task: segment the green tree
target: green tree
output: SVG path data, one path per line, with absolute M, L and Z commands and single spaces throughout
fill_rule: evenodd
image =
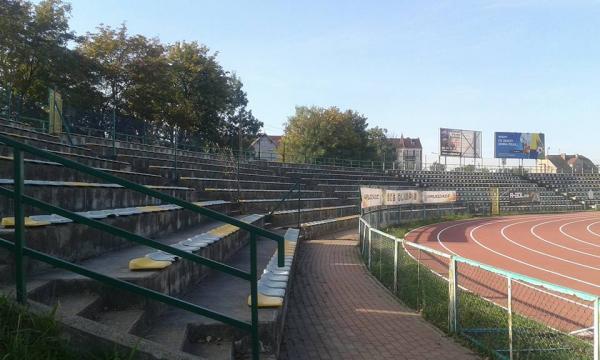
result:
M 69 28 L 70 5 L 59 0 L 43 0 L 36 4 L 26 0 L 0 0 L 0 92 L 12 94 L 11 110 L 17 102 L 30 109 L 29 115 L 45 117 L 48 88 L 55 88 L 61 92 L 65 101 L 65 116 L 72 124 L 92 127 L 105 131 L 110 129 L 113 110 L 117 115 L 117 131 L 135 135 L 153 133 L 159 141 L 173 141 L 176 133 L 181 143 L 206 145 L 211 144 L 237 147 L 240 128 L 245 146 L 260 130 L 262 125 L 247 108 L 248 100 L 241 81 L 236 75 L 224 70 L 217 60 L 217 53 L 196 42 L 179 42 L 169 45 L 161 43 L 159 39 L 130 34 L 124 24 L 116 28 L 102 25 L 94 31 L 78 38 Z
M 285 129 L 281 147 L 280 152 L 285 148 L 285 158 L 294 161 L 301 161 L 322 158 L 328 158 L 365 159 L 365 155 L 369 158 L 368 152 L 369 148 L 367 129 L 367 117 L 351 110 L 342 111 L 336 107 L 323 108 L 317 107 L 296 107 L 296 113 L 289 118 L 285 125 Z
M 387 129 L 381 128 L 379 127 L 375 127 L 368 130 L 367 133 L 368 136 L 371 159 L 379 161 L 391 162 L 396 159 L 396 149 L 393 143 L 391 143 L 387 135 Z
M 70 5 L 58 0 L 45 0 L 33 5 L 28 1 L 0 0 L 0 81 L 3 88 L 12 90 L 23 106 L 34 107 L 37 102 L 38 107 L 46 101 L 49 87 L 61 87 L 61 74 L 64 70 L 63 66 L 68 42 L 75 39 L 74 35 L 69 29 L 68 21 L 71 9 Z

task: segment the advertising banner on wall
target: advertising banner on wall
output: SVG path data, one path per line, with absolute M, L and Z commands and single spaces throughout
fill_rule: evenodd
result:
M 495 157 L 504 159 L 508 158 L 523 159 L 541 159 L 545 158 L 545 135 L 542 133 L 526 133 L 504 132 L 495 132 Z
M 463 157 L 470 158 L 481 158 L 481 143 L 482 133 L 478 131 L 456 129 L 440 128 L 440 155 L 443 156 Z
M 379 206 L 383 205 L 383 190 L 378 188 L 373 188 L 361 187 L 360 191 L 361 193 L 361 208 L 367 208 L 375 206 Z
M 431 191 L 409 190 L 386 190 L 377 188 L 361 187 L 361 208 L 363 209 L 376 206 L 389 205 L 429 204 L 433 204 L 452 203 L 457 201 L 457 191 Z
M 417 204 L 421 203 L 420 191 L 416 190 L 384 190 L 384 205 L 396 205 Z
M 509 204 L 527 204 L 540 203 L 540 193 L 535 191 L 512 191 L 508 193 L 509 197 Z
M 422 203 L 426 204 L 447 203 L 452 203 L 457 201 L 457 191 L 422 191 Z

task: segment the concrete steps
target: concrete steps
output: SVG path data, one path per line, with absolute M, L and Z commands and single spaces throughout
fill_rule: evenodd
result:
M 252 190 L 291 190 L 295 185 L 294 183 L 286 182 L 259 181 L 253 180 L 240 180 L 212 178 L 198 178 L 180 177 L 180 183 L 181 185 L 195 188 L 199 190 L 204 190 L 208 188 L 237 188 L 238 184 L 241 188 L 249 191 Z
M 277 210 L 298 210 L 298 198 L 291 197 L 284 200 L 282 199 L 245 199 L 240 202 L 240 210 L 245 213 L 268 213 L 277 207 Z M 332 197 L 318 197 L 316 198 L 300 198 L 300 209 L 347 205 L 349 204 L 343 199 Z
M 31 159 L 26 154 L 25 159 L 25 178 L 30 179 L 53 181 L 59 179 L 63 181 L 94 182 L 102 182 L 96 177 L 90 176 L 76 170 L 60 165 L 62 164 L 47 161 Z M 98 166 L 97 169 L 127 180 L 148 185 L 166 185 L 167 180 L 159 175 L 124 170 L 100 168 Z M 8 156 L 0 156 L 0 178 L 13 178 L 12 154 Z
M 78 275 L 60 270 L 53 270 L 29 277 L 28 287 L 30 299 L 50 307 L 57 306 L 61 316 L 78 318 L 77 323 L 95 324 L 94 329 L 110 329 L 112 334 L 124 338 L 131 336 L 145 339 L 155 347 L 177 354 L 181 353 L 209 359 L 220 358 L 230 358 L 235 342 L 249 335 L 214 321 L 152 301 L 102 285 Z M 219 272 L 208 271 L 185 260 L 180 260 L 166 269 L 156 271 L 134 272 L 127 269 L 128 260 L 152 250 L 141 246 L 137 246 L 84 261 L 82 265 L 89 269 L 156 290 L 246 321 L 250 320 L 250 309 L 245 302 L 250 289 L 248 282 Z M 245 232 L 239 231 L 200 251 L 201 255 L 249 271 L 249 249 L 247 233 L 242 239 L 238 236 Z M 259 269 L 264 268 L 274 251 L 277 243 L 261 238 L 258 242 Z M 164 243 L 173 243 L 194 234 L 218 227 L 217 222 L 196 229 L 170 235 L 157 240 Z M 273 322 L 281 316 L 282 309 L 267 309 L 260 312 L 261 322 L 267 322 L 266 331 L 274 331 Z M 274 334 L 265 336 L 264 347 L 270 350 L 269 344 Z M 215 253 L 216 248 L 210 249 L 213 245 L 221 247 Z
M 27 240 L 27 245 L 32 248 L 63 259 L 77 262 L 96 257 L 111 251 L 117 251 L 124 252 L 134 244 L 118 237 L 102 232 L 81 224 L 73 223 L 66 223 L 26 228 Z M 143 236 L 154 238 L 163 237 L 187 229 L 194 229 L 205 224 L 211 224 L 212 220 L 187 210 L 180 209 L 167 211 L 155 211 L 126 216 L 112 216 L 101 219 L 97 219 L 107 224 L 118 227 Z M 214 210 L 225 213 L 232 214 L 231 203 L 223 202 L 205 206 Z M 38 262 L 29 262 L 27 268 L 29 272 L 43 269 L 45 265 Z M 5 229 L 4 238 L 9 240 L 13 239 L 12 229 Z M 8 269 L 12 269 L 12 258 L 4 255 L 6 264 L 11 265 Z M 7 273 L 0 273 L 0 279 L 12 276 L 11 272 Z M 0 251 L 0 262 L 3 258 L 3 252 Z
M 291 192 L 288 190 L 256 189 L 249 189 L 243 188 L 239 190 L 240 195 L 240 199 L 246 200 L 249 199 L 281 199 Z M 237 200 L 238 196 L 238 188 L 206 188 L 202 193 L 202 197 L 210 199 L 224 199 Z M 322 197 L 322 192 L 317 190 L 304 189 L 299 191 L 295 190 L 288 196 L 298 198 L 298 194 L 302 198 L 309 198 Z
M 181 351 L 208 358 L 229 358 L 234 350 L 232 346 L 237 341 L 248 336 L 248 334 L 210 319 L 199 316 L 177 309 L 169 309 L 148 324 L 146 329 L 138 330 L 140 336 L 164 345 L 175 344 Z M 213 272 L 195 286 L 190 286 L 188 291 L 180 297 L 184 300 L 199 305 L 208 307 L 214 310 L 235 318 L 246 321 L 250 321 L 250 309 L 245 302 L 249 292 L 249 282 L 217 272 Z M 264 268 L 275 250 L 276 243 L 267 239 L 260 239 L 258 243 L 258 269 Z M 239 269 L 249 271 L 249 245 L 246 245 L 231 257 L 226 263 Z M 274 322 L 281 309 L 260 309 L 259 318 L 261 322 L 266 324 Z M 270 348 L 269 341 L 272 341 L 273 333 L 263 339 L 263 347 Z
M 303 208 L 299 211 L 294 209 L 277 211 L 268 219 L 272 226 L 278 227 L 288 225 L 296 225 L 298 221 L 298 214 L 300 217 L 300 222 L 303 223 L 326 219 L 343 217 L 359 214 L 359 207 L 356 205 L 343 205 L 341 206 L 337 206 L 314 208 Z
M 324 234 L 332 233 L 343 230 L 355 228 L 358 228 L 358 223 L 359 215 L 352 215 L 343 217 L 326 219 L 318 221 L 309 222 L 301 224 L 302 234 L 303 239 L 313 239 Z
M 160 205 L 161 201 L 153 197 L 112 184 L 71 182 L 54 182 L 44 183 L 27 179 L 25 183 L 25 194 L 40 200 L 71 211 L 88 211 L 117 208 L 122 208 L 153 205 Z M 147 185 L 154 189 L 177 198 L 192 202 L 196 201 L 196 193 L 192 188 L 178 187 L 156 187 Z M 13 216 L 13 201 L 5 197 L 0 197 L 0 217 Z M 25 214 L 32 215 L 47 214 L 44 210 L 35 207 L 25 206 Z M 12 189 L 13 184 L 4 184 L 8 181 L 12 182 L 12 179 L 0 179 L 0 186 Z
M 232 168 L 216 170 L 185 168 L 178 167 L 177 172 L 180 177 L 199 178 L 211 178 L 230 179 L 237 180 L 238 176 L 237 169 Z M 290 178 L 288 177 L 268 174 L 262 172 L 260 173 L 252 173 L 245 169 L 242 169 L 239 174 L 239 180 L 246 180 L 262 181 L 275 182 L 289 182 Z M 151 166 L 147 170 L 166 178 L 171 177 L 175 169 L 173 166 Z

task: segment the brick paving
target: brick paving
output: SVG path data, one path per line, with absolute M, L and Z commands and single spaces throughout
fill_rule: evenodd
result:
M 461 359 L 479 359 L 471 351 L 459 345 L 423 319 L 420 315 L 402 304 L 373 277 L 367 271 L 358 253 L 356 231 L 347 231 L 328 236 L 324 239 L 305 241 L 300 246 L 290 299 L 280 359 Z

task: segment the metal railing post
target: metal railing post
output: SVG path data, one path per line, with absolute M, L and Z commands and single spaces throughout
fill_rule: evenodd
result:
M 297 185 L 298 196 L 297 203 L 298 207 L 297 212 L 297 228 L 300 229 L 301 221 L 301 186 L 299 181 L 298 180 Z
M 394 294 L 396 294 L 398 289 L 398 258 L 399 244 L 400 240 L 395 238 L 394 239 L 394 269 L 393 288 Z
M 448 317 L 449 333 L 456 333 L 458 328 L 458 309 L 457 286 L 458 282 L 457 275 L 457 264 L 456 260 L 453 256 L 450 258 L 448 279 L 449 299 Z
M 372 236 L 372 232 L 370 227 L 369 226 L 368 239 L 368 269 L 371 270 L 371 251 L 372 241 L 371 243 Z
M 116 110 L 117 109 L 113 108 L 112 115 L 112 127 L 111 131 L 112 143 L 112 155 L 115 160 L 116 158 Z
M 14 201 L 14 218 L 15 224 L 14 233 L 15 255 L 16 295 L 18 303 L 25 304 L 27 296 L 26 293 L 25 270 L 23 254 L 24 240 L 24 232 L 25 228 L 24 219 L 24 208 L 22 200 L 22 196 L 24 191 L 24 170 L 23 151 L 14 148 L 13 154 L 14 168 L 14 190 L 15 194 Z
M 178 178 L 178 171 L 177 144 L 177 132 L 174 128 L 173 135 L 173 144 L 174 164 L 174 179 L 177 180 Z
M 260 348 L 259 341 L 259 333 L 258 304 L 257 275 L 257 252 L 256 235 L 253 233 L 250 234 L 251 270 L 250 268 L 251 277 L 251 314 L 252 328 L 251 332 L 252 352 L 252 360 L 258 360 Z
M 509 360 L 513 360 L 513 338 L 512 305 L 512 280 L 509 275 L 507 278 L 507 298 L 508 320 L 508 329 L 509 351 Z
M 362 256 L 363 254 L 363 243 L 362 228 L 363 224 L 361 220 L 362 219 L 362 215 L 360 218 L 359 216 L 358 227 L 359 243 L 361 254 Z
M 594 329 L 593 334 L 594 360 L 600 360 L 600 298 L 596 298 L 594 301 L 594 308 L 593 317 L 594 315 L 593 324 Z

